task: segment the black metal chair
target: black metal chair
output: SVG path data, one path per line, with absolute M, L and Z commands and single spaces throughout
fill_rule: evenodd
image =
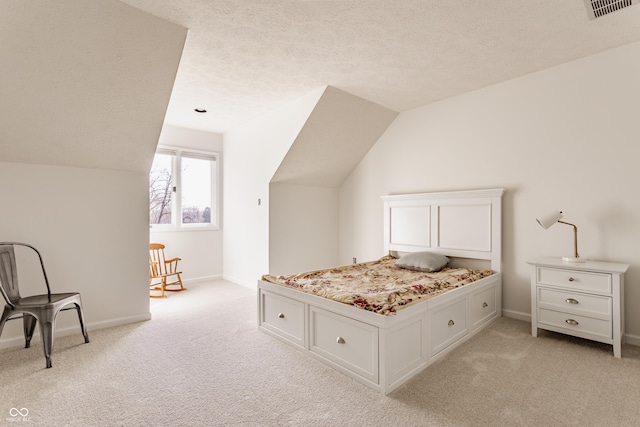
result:
M 55 329 L 55 320 L 58 313 L 63 310 L 76 309 L 85 343 L 90 343 L 84 320 L 80 295 L 79 293 L 64 293 L 52 294 L 50 288 L 42 257 L 38 250 L 32 246 L 27 244 L 14 242 L 0 242 L 0 291 L 6 302 L 0 321 L 0 337 L 6 321 L 22 318 L 25 338 L 25 348 L 29 348 L 36 324 L 39 320 L 44 353 L 46 360 L 46 368 L 52 367 L 51 354 L 53 349 Z M 32 249 L 38 256 L 47 289 L 47 294 L 24 297 L 20 296 L 14 246 L 22 246 Z M 19 313 L 21 317 L 13 317 Z M 68 307 L 71 303 L 75 306 Z

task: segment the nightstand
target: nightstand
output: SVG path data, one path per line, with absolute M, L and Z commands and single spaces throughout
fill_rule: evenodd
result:
M 620 358 L 624 329 L 624 274 L 630 265 L 620 263 L 589 261 L 577 263 L 563 261 L 559 258 L 546 257 L 527 261 L 531 266 L 531 300 L 532 334 L 536 338 L 538 328 L 579 337 L 613 345 L 614 357 Z

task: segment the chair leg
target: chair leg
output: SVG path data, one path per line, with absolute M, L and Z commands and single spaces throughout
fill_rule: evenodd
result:
M 149 290 L 150 288 L 150 298 L 164 298 L 166 297 L 165 292 L 165 284 L 161 282 L 161 283 L 156 284 L 154 285 L 150 283 Z M 151 292 L 160 291 L 160 295 L 156 295 Z
M 82 333 L 84 337 L 85 343 L 90 343 L 89 339 L 85 324 L 84 319 L 82 308 L 79 304 L 75 304 L 78 315 L 80 325 Z
M 187 289 L 183 284 L 180 274 L 181 273 L 172 273 L 172 274 L 168 276 L 175 276 L 176 280 L 169 283 L 167 283 L 167 278 L 166 276 L 162 278 L 164 282 L 166 289 L 167 292 L 179 292 L 183 291 Z M 177 289 L 173 288 L 173 289 L 168 288 L 168 286 L 174 286 L 177 285 L 180 287 Z
M 23 313 L 23 325 L 25 340 L 25 348 L 29 348 L 30 344 L 36 325 L 37 321 L 36 317 L 29 314 Z
M 54 336 L 54 327 L 53 322 L 48 319 L 44 320 L 41 319 L 40 324 L 40 330 L 42 338 L 43 349 L 46 360 L 46 368 L 52 368 L 51 355 L 53 350 Z
M 5 324 L 10 315 L 10 311 L 6 306 L 0 318 L 0 337 L 2 334 L 2 332 Z
M 177 277 L 181 290 L 186 290 L 186 289 L 183 285 L 180 274 L 177 274 Z

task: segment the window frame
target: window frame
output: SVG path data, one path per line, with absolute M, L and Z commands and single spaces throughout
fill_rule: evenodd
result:
M 220 174 L 219 153 L 210 151 L 201 150 L 171 146 L 159 145 L 154 153 L 154 159 L 156 154 L 170 155 L 172 160 L 172 187 L 176 187 L 172 197 L 172 218 L 170 224 L 150 224 L 151 231 L 192 231 L 219 230 L 220 218 L 220 208 L 219 204 L 220 196 Z M 183 157 L 207 160 L 211 161 L 214 168 L 211 178 L 211 200 L 212 206 L 211 213 L 212 221 L 209 223 L 184 223 L 182 216 L 182 180 L 180 168 Z M 149 171 L 148 180 L 151 172 Z

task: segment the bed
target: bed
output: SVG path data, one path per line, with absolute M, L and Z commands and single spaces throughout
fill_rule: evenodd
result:
M 501 204 L 503 189 L 474 190 L 382 196 L 384 212 L 384 246 L 379 259 L 364 263 L 282 277 L 264 276 L 258 283 L 258 328 L 383 394 L 389 393 L 501 316 Z M 436 258 L 446 256 L 448 262 L 445 268 L 436 272 L 410 271 L 396 266 L 397 258 L 405 259 L 430 253 Z M 396 269 L 402 277 L 392 277 L 391 282 L 401 282 L 404 288 L 388 288 L 386 284 L 368 283 L 374 277 L 396 274 Z M 426 277 L 452 273 L 457 279 Z M 347 284 L 337 284 L 335 277 L 348 277 Z M 353 293 L 349 281 L 358 282 Z M 382 290 L 382 296 L 372 296 Z M 432 288 L 429 280 L 437 282 Z

